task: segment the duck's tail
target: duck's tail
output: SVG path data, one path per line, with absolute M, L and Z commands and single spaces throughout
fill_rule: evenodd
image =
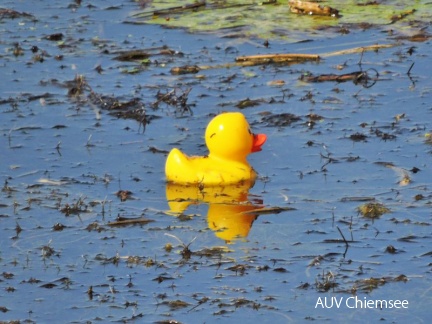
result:
M 166 160 L 165 168 L 165 172 L 167 180 L 167 181 L 172 182 L 176 182 L 177 178 L 178 178 L 181 167 L 187 163 L 188 158 L 178 149 L 177 148 L 173 148 L 170 152 Z

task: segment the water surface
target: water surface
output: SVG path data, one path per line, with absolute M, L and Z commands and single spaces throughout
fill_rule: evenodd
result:
M 307 43 L 290 43 L 274 40 L 267 49 L 260 39 L 223 38 L 148 25 L 124 23 L 136 8 L 134 2 L 116 3 L 108 1 L 35 3 L 6 1 L 3 7 L 33 15 L 1 19 L 0 144 L 0 174 L 2 181 L 0 207 L 1 321 L 124 321 L 234 322 L 254 318 L 265 323 L 317 320 L 426 321 L 431 301 L 430 257 L 431 253 L 431 94 L 429 42 L 396 41 L 380 30 L 354 31 L 347 35 L 321 37 Z M 269 135 L 263 152 L 251 155 L 249 160 L 261 177 L 249 192 L 249 202 L 274 210 L 256 217 L 246 237 L 222 241 L 208 223 L 209 203 L 193 204 L 180 216 L 169 212 L 163 168 L 167 151 L 176 146 L 188 154 L 206 155 L 203 136 L 208 121 L 215 113 L 240 110 L 235 106 L 244 99 L 257 100 L 258 105 L 242 109 L 255 131 Z M 202 70 L 196 74 L 172 75 L 169 69 L 182 65 L 216 66 L 234 62 L 236 56 L 269 53 L 324 53 L 378 43 L 396 45 L 379 51 L 330 56 L 317 63 L 286 65 L 232 66 Z M 301 74 L 342 74 L 361 70 L 378 71 L 378 81 L 370 88 L 351 82 L 308 83 L 299 81 Z M 408 300 L 408 309 L 348 308 L 347 299 L 356 296 L 361 300 Z M 133 118 L 119 118 L 124 111 L 106 109 L 112 101 L 129 102 L 138 97 L 132 111 L 145 114 L 145 126 Z M 143 49 L 156 54 L 147 62 L 122 62 L 114 59 L 121 51 Z M 382 203 L 391 211 L 376 219 L 367 219 L 358 213 L 358 207 L 368 202 Z M 156 105 L 158 92 L 180 96 L 190 90 L 186 101 L 189 109 L 163 102 Z M 118 216 L 150 220 L 127 226 L 111 226 Z M 344 298 L 340 308 L 320 306 L 324 298 Z M 286 123 L 285 113 L 300 117 L 296 122 Z M 77 76 L 85 79 L 85 86 L 77 92 Z M 119 198 L 119 191 L 129 191 L 126 201 Z M 46 36 L 62 33 L 61 39 L 48 40 Z M 174 51 L 169 55 L 159 53 L 163 46 Z M 296 209 L 275 214 L 275 207 Z M 285 82 L 280 86 L 270 85 L 275 79 Z M 350 242 L 347 248 L 341 234 Z

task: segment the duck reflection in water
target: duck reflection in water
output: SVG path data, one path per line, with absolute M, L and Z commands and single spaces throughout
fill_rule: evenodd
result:
M 240 184 L 227 186 L 214 186 L 204 187 L 197 185 L 191 185 L 187 186 L 170 183 L 167 183 L 166 190 L 166 196 L 171 213 L 178 215 L 182 215 L 191 204 L 208 204 L 207 220 L 209 228 L 214 231 L 216 236 L 227 243 L 231 243 L 235 240 L 247 237 L 254 221 L 258 217 L 258 213 L 253 213 L 264 207 L 263 202 L 258 200 L 252 203 L 249 199 L 249 189 L 254 185 L 249 182 L 245 182 Z

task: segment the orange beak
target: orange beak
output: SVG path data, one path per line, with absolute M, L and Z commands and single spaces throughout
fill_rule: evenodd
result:
M 266 141 L 267 140 L 267 136 L 264 134 L 254 134 L 253 137 L 253 143 L 251 152 L 258 152 L 262 150 L 261 147 Z

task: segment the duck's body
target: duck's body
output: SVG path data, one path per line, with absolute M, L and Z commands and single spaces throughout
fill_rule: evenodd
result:
M 184 154 L 178 149 L 174 147 L 168 155 L 166 165 L 166 172 L 167 180 L 174 183 L 191 184 L 220 185 L 225 185 L 237 183 L 244 181 L 254 181 L 256 177 L 256 173 L 252 167 L 248 164 L 237 161 L 231 161 L 214 157 L 210 155 L 201 157 L 199 156 L 188 156 Z
M 165 170 L 167 181 L 181 184 L 224 185 L 240 183 L 246 181 L 254 182 L 257 174 L 247 161 L 247 155 L 253 152 L 259 151 L 266 140 L 266 136 L 262 134 L 255 135 L 250 131 L 249 126 L 243 114 L 236 112 L 234 113 L 224 113 L 217 116 L 210 122 L 206 130 L 205 138 L 209 153 L 207 156 L 193 156 L 189 157 L 176 148 L 172 149 L 167 158 Z

